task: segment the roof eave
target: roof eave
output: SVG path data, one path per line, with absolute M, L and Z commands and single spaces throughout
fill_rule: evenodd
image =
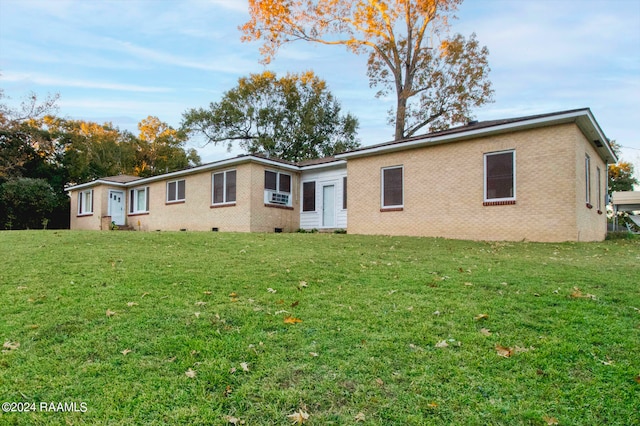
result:
M 120 183 L 108 181 L 103 179 L 99 179 L 89 182 L 73 186 L 67 188 L 66 191 L 78 190 L 102 184 L 112 186 L 125 188 L 130 187 L 135 187 L 158 181 L 185 176 L 210 170 L 233 166 L 249 162 L 255 162 L 275 167 L 293 171 L 300 171 L 300 167 L 269 159 L 251 155 L 240 156 L 186 169 L 131 181 L 127 183 Z
M 580 109 L 582 110 L 571 111 L 551 116 L 542 117 L 465 131 L 457 133 L 428 137 L 394 144 L 384 145 L 335 155 L 339 159 L 345 159 L 369 156 L 446 143 L 511 132 L 517 130 L 523 130 L 553 125 L 570 123 L 575 122 L 585 136 L 605 160 L 614 162 L 618 159 L 613 152 L 607 139 L 589 109 Z M 602 148 L 596 145 L 596 140 L 602 141 Z
M 111 186 L 116 187 L 120 187 L 124 188 L 128 186 L 132 182 L 126 183 L 115 182 L 102 179 L 98 179 L 96 180 L 76 185 L 66 187 L 65 190 L 67 192 L 88 188 L 102 184 Z M 133 181 L 134 183 L 138 181 Z
M 346 160 L 337 160 L 329 162 L 318 164 L 302 166 L 299 166 L 299 170 L 304 171 L 311 170 L 324 169 L 338 167 L 344 167 L 346 164 Z

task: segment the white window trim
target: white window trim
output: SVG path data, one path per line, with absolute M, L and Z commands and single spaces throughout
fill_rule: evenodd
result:
M 292 207 L 293 205 L 293 198 L 292 193 L 294 182 L 292 174 L 287 173 L 277 170 L 269 169 L 265 169 L 265 173 L 266 172 L 276 173 L 276 190 L 268 189 L 264 189 L 264 204 L 279 206 L 280 204 L 275 204 L 269 201 L 269 193 L 283 194 L 288 196 L 288 201 L 286 205 L 282 204 L 283 205 L 281 206 Z M 285 175 L 289 176 L 290 182 L 290 192 L 280 191 L 280 181 L 281 175 Z
M 286 194 L 291 194 L 291 190 L 290 192 L 280 191 L 280 179 L 281 175 L 285 175 L 289 176 L 290 180 L 290 188 L 292 188 L 293 184 L 293 178 L 291 174 L 276 170 L 273 170 L 267 169 L 264 171 L 275 173 L 276 175 L 276 189 L 274 190 L 270 190 L 264 189 L 267 191 L 273 191 L 277 193 Z
M 93 189 L 86 189 L 88 190 L 79 191 L 78 196 L 78 216 L 86 216 L 93 215 L 93 209 L 94 211 L 93 204 L 94 203 L 93 196 Z M 89 195 L 91 201 L 90 204 L 90 211 L 83 210 L 83 205 L 84 207 L 87 194 Z
M 149 194 L 149 186 L 143 187 L 131 188 L 129 195 L 134 194 L 133 199 L 133 203 L 129 209 L 129 214 L 134 214 L 149 213 L 149 203 L 150 199 Z M 138 207 L 138 192 L 143 191 L 145 192 L 145 199 L 146 209 L 141 211 Z M 130 197 L 130 203 L 131 201 L 131 195 Z
M 585 154 L 585 194 L 586 202 L 587 204 L 591 204 L 591 179 L 590 168 L 591 162 L 589 154 Z
M 492 152 L 484 153 L 483 158 L 484 165 L 483 178 L 483 198 L 484 202 L 493 202 L 514 201 L 516 200 L 517 192 L 516 193 L 517 185 L 517 172 L 516 151 L 514 148 L 509 150 L 498 151 Z M 487 157 L 494 155 L 504 154 L 507 153 L 512 153 L 513 157 L 513 197 L 495 198 L 487 198 Z
M 385 167 L 381 168 L 381 183 L 380 200 L 381 210 L 390 209 L 404 208 L 405 193 L 404 188 L 405 188 L 404 181 L 404 165 L 398 165 L 394 166 Z M 402 204 L 398 205 L 385 205 L 384 202 L 384 170 L 398 169 L 399 168 L 402 172 Z
M 600 167 L 596 167 L 597 189 L 597 210 L 600 211 L 602 210 L 602 173 Z
M 177 180 L 167 181 L 166 184 L 166 203 L 181 203 L 185 201 L 186 199 L 186 180 L 184 179 L 179 179 Z M 176 184 L 175 191 L 175 199 L 173 200 L 169 200 L 170 191 L 169 190 L 169 186 L 172 182 Z M 179 196 L 179 190 L 178 188 L 181 181 L 185 182 L 185 197 L 180 199 Z
M 236 199 L 237 201 L 237 173 L 236 169 L 230 169 L 228 170 L 212 172 L 211 177 L 211 206 L 235 205 L 236 201 L 227 201 L 227 173 L 232 172 L 236 172 Z M 214 194 L 215 189 L 214 182 L 214 176 L 218 174 L 223 174 L 223 202 L 215 202 L 214 199 L 215 199 Z

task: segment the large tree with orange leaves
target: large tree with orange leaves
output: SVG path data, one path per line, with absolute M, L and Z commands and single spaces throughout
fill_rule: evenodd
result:
M 491 101 L 493 91 L 488 76 L 488 49 L 480 46 L 474 33 L 468 39 L 459 34 L 449 37 L 449 20 L 462 0 L 249 0 L 251 20 L 241 27 L 245 41 L 261 40 L 264 62 L 268 63 L 283 44 L 298 40 L 302 40 L 330 45 L 345 45 L 352 53 L 368 53 L 368 74 L 371 86 L 379 87 L 378 97 L 395 90 L 397 100 L 395 108 L 390 111 L 390 122 L 395 124 L 395 140 L 403 139 L 423 130 L 437 130 L 470 120 L 472 109 Z

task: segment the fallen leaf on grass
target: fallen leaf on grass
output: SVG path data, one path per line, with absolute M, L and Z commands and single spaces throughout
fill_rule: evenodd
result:
M 499 345 L 501 344 L 496 344 L 495 348 L 498 356 L 502 356 L 503 357 L 508 358 L 512 356 L 514 352 L 513 348 L 506 347 Z
M 241 420 L 240 419 L 233 416 L 226 416 L 225 419 L 228 423 L 235 425 L 239 425 L 245 424 L 245 421 Z
M 639 384 L 640 384 L 640 374 L 635 377 L 635 381 Z
M 142 298 L 143 298 L 151 293 L 146 292 L 142 294 L 141 297 Z
M 106 310 L 106 315 L 107 317 L 111 317 L 115 315 L 117 313 L 114 311 L 112 311 L 109 309 Z
M 319 355 L 318 353 L 314 352 L 309 352 L 309 355 L 313 357 L 318 357 Z
M 249 368 L 247 363 L 246 362 L 242 362 L 240 365 L 243 370 L 243 371 L 248 372 L 249 372 Z
M 199 312 L 194 312 L 195 317 L 198 318 L 199 318 L 199 317 L 201 313 Z
M 606 356 L 607 359 L 605 360 L 599 359 L 596 355 L 592 353 L 593 358 L 603 364 L 603 365 L 610 366 L 614 364 L 614 361 L 608 356 Z
M 596 300 L 596 296 L 591 294 L 586 293 L 582 293 L 582 291 L 577 287 L 573 287 L 573 291 L 570 296 L 572 298 L 589 298 L 593 300 Z
M 303 321 L 299 318 L 294 317 L 290 316 L 289 316 L 284 318 L 284 323 L 289 324 L 293 324 L 300 323 Z
M 230 374 L 233 374 L 238 370 L 234 367 L 232 367 L 229 371 Z
M 487 314 L 479 314 L 475 316 L 474 319 L 475 320 L 477 321 L 487 319 L 489 318 L 489 315 Z
M 207 295 L 211 295 L 213 293 L 210 291 L 204 291 L 203 294 Z
M 278 291 L 272 288 L 268 288 L 267 291 L 274 294 L 275 293 Z
M 137 306 L 139 304 L 135 302 L 128 302 L 127 305 L 129 307 Z
M 237 298 L 238 296 L 239 295 L 235 292 L 233 292 L 229 294 L 229 297 L 233 298 Z
M 24 290 L 28 288 L 25 286 L 19 286 L 18 285 L 17 290 Z
M 308 287 L 308 285 L 306 281 L 300 281 L 298 287 L 300 288 L 304 288 Z
M 384 381 L 382 379 L 378 378 L 375 379 L 376 383 L 380 386 L 383 386 L 384 385 Z
M 279 315 L 285 313 L 289 313 L 288 311 L 284 310 L 279 310 L 275 312 L 274 315 Z
M 438 404 L 434 402 L 430 402 L 432 403 L 428 403 L 427 406 L 429 408 L 434 409 L 438 407 Z
M 464 285 L 467 286 L 472 286 L 474 285 L 470 282 L 465 282 Z
M 445 348 L 449 346 L 445 339 L 441 341 L 437 342 L 435 345 L 435 347 L 440 348 Z
M 3 347 L 9 351 L 15 350 L 19 348 L 21 343 L 17 342 L 6 341 L 5 343 L 4 341 Z M 4 351 L 2 352 L 6 352 L 8 351 Z
M 126 355 L 131 352 L 133 352 L 129 349 L 126 349 L 120 352 L 124 355 Z
M 299 301 L 296 301 L 292 303 L 291 306 L 292 308 L 297 306 L 299 305 Z
M 547 416 L 543 416 L 543 420 L 548 424 L 546 425 L 557 425 L 559 424 L 558 420 L 554 417 Z
M 366 417 L 364 413 L 360 412 L 354 417 L 354 420 L 357 422 L 362 422 L 366 421 Z
M 185 373 L 186 376 L 190 378 L 195 378 L 197 373 L 196 371 L 189 368 Z
M 202 306 L 206 305 L 206 302 L 202 301 L 198 301 L 193 305 L 198 306 Z
M 301 409 L 298 410 L 298 411 L 292 414 L 287 416 L 291 421 L 294 424 L 302 425 L 304 422 L 309 419 L 309 414 L 305 412 Z
M 225 389 L 224 394 L 225 397 L 229 397 L 232 394 L 233 390 L 231 386 L 229 385 L 227 385 Z
M 491 336 L 492 334 L 490 330 L 486 328 L 482 328 L 480 331 L 480 333 L 486 336 Z
M 536 348 L 533 347 L 525 348 L 517 346 L 515 346 L 515 347 L 513 350 L 514 353 L 518 353 L 527 352 Z

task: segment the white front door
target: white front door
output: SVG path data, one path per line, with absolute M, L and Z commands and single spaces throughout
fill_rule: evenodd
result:
M 322 227 L 335 227 L 336 216 L 335 209 L 335 185 L 327 185 L 323 187 L 323 195 L 322 218 Z
M 125 201 L 124 192 L 111 190 L 109 193 L 109 198 L 108 211 L 112 221 L 114 223 L 117 225 L 125 225 Z

